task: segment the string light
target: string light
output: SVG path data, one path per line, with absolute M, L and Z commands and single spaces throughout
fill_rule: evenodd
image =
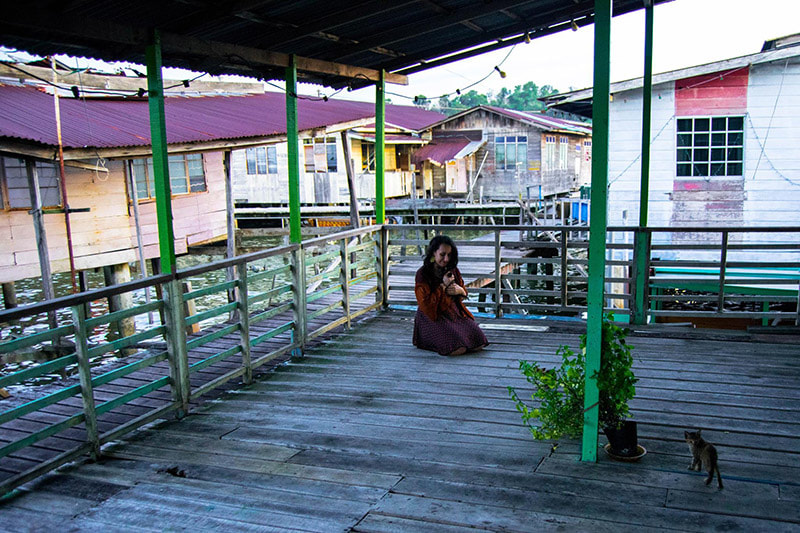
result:
M 507 76 L 506 72 L 500 69 L 499 66 L 496 65 L 494 68 L 500 75 L 501 78 L 506 78 Z

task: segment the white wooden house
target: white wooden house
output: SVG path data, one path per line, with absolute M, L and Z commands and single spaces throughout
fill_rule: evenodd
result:
M 769 226 L 796 226 L 800 218 L 800 158 L 796 149 L 800 136 L 800 47 L 796 39 L 788 38 L 767 42 L 763 50 L 755 54 L 659 74 L 653 76 L 651 132 L 651 152 L 648 225 L 656 227 Z M 639 78 L 611 84 L 608 225 L 634 225 L 638 223 L 641 174 L 641 152 L 643 80 Z M 544 99 L 552 107 L 589 116 L 591 112 L 591 88 L 552 96 Z M 672 242 L 687 242 L 700 237 L 696 234 L 676 233 Z M 731 239 L 743 239 L 742 235 L 732 234 Z M 770 237 L 759 233 L 761 239 Z

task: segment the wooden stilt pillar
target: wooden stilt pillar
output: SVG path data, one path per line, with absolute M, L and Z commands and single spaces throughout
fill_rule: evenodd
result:
M 131 271 L 128 263 L 121 263 L 121 264 L 105 266 L 103 268 L 105 283 L 107 287 L 120 284 L 131 280 Z M 108 297 L 109 312 L 117 311 L 130 308 L 133 306 L 132 296 L 129 292 Z M 119 339 L 135 334 L 135 325 L 133 317 L 129 317 L 114 322 Z M 118 355 L 123 356 L 135 353 L 136 350 L 132 348 L 121 349 Z
M 2 289 L 4 304 L 4 309 L 9 309 L 17 307 L 17 300 L 14 282 L 7 282 L 2 284 Z

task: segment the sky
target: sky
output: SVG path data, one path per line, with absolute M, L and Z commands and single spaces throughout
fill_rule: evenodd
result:
M 759 52 L 764 41 L 800 32 L 800 0 L 674 0 L 654 7 L 654 47 L 653 58 L 654 74 Z M 565 31 L 465 60 L 411 75 L 408 86 L 387 84 L 387 98 L 394 104 L 410 104 L 414 96 L 421 95 L 434 99 L 472 84 L 488 75 L 486 79 L 472 88 L 482 93 L 497 93 L 503 86 L 512 89 L 531 80 L 538 85 L 550 85 L 561 92 L 592 86 L 593 38 L 593 25 L 574 31 Z M 643 74 L 644 56 L 644 9 L 611 19 L 611 82 L 639 77 Z M 337 93 L 336 98 L 374 101 L 374 87 Z M 333 93 L 331 89 L 301 83 L 299 92 L 312 95 Z M 165 78 L 183 79 L 193 76 L 185 71 L 165 69 Z M 508 75 L 504 80 L 493 68 L 497 64 Z M 64 60 L 70 66 L 76 64 L 76 59 Z M 97 69 L 99 61 L 90 65 Z

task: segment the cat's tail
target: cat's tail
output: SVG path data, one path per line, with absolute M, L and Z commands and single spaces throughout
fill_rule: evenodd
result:
M 721 491 L 723 489 L 723 485 L 720 472 L 718 465 L 715 465 L 715 469 L 718 481 L 718 487 Z

